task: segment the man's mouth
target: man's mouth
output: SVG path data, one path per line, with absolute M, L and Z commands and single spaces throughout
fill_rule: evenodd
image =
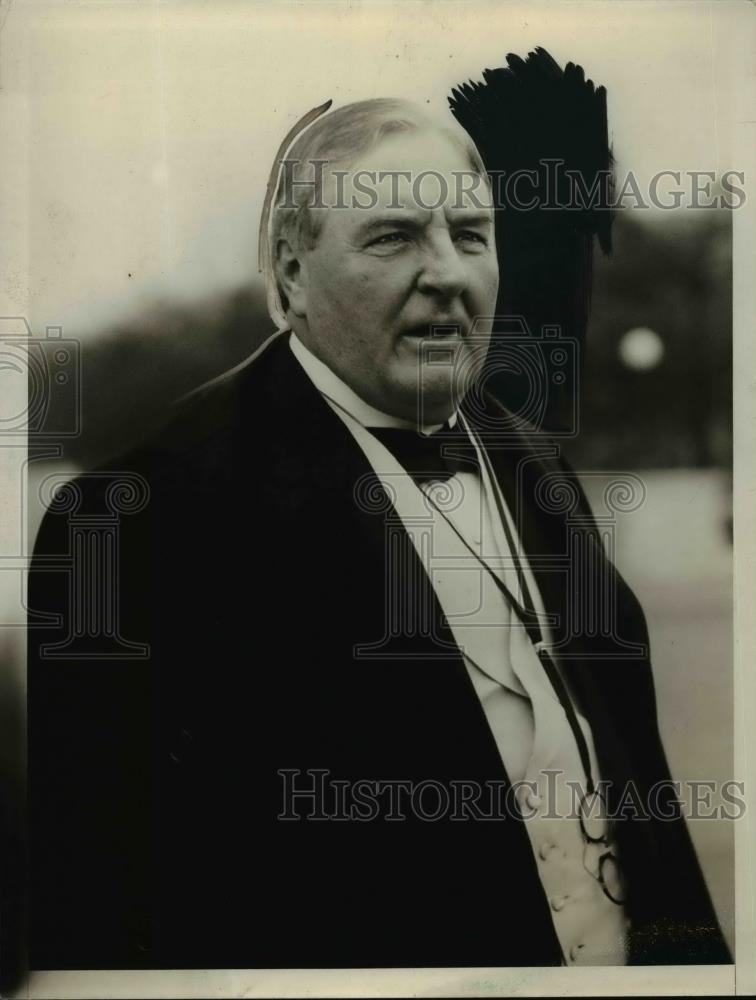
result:
M 444 322 L 438 322 L 421 324 L 412 327 L 405 331 L 403 336 L 413 339 L 420 340 L 436 340 L 440 341 L 457 340 L 461 339 L 464 335 L 463 327 L 460 323 Z

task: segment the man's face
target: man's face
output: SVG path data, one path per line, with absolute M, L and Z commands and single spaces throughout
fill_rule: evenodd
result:
M 344 185 L 344 202 L 351 207 L 322 210 L 322 226 L 314 249 L 298 254 L 300 294 L 291 300 L 299 321 L 295 326 L 304 343 L 364 400 L 385 412 L 427 424 L 447 419 L 484 361 L 499 284 L 492 211 L 478 206 L 489 203 L 489 193 L 482 183 L 476 190 L 477 199 L 458 194 L 461 174 L 467 177 L 462 187 L 470 188 L 470 166 L 463 151 L 441 132 L 404 132 L 385 139 L 351 166 Z M 360 170 L 384 172 L 382 181 L 366 182 L 377 195 L 377 203 L 371 208 L 352 207 L 353 179 Z M 427 170 L 435 172 L 413 188 L 413 181 Z M 431 335 L 431 327 L 452 327 L 449 333 Z M 334 187 L 325 197 L 330 206 L 336 198 Z M 476 316 L 484 319 L 470 336 Z

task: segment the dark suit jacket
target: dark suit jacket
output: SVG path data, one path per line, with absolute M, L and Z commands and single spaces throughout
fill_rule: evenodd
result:
M 523 822 L 516 819 L 472 820 L 283 821 L 283 769 L 328 769 L 331 778 L 501 782 L 507 777 L 467 671 L 405 532 L 404 570 L 391 583 L 398 602 L 415 609 L 427 598 L 431 630 L 386 631 L 386 508 L 354 501 L 372 471 L 345 426 L 318 394 L 279 336 L 258 357 L 194 394 L 158 438 L 105 472 L 137 472 L 149 486 L 149 503 L 118 518 L 117 594 L 105 583 L 82 597 L 53 557 L 67 554 L 114 503 L 107 475 L 81 478 L 76 510 L 47 513 L 38 538 L 28 597 L 35 621 L 57 613 L 60 624 L 31 627 L 29 684 L 30 906 L 32 968 L 477 966 L 560 964 L 560 950 Z M 611 781 L 614 803 L 631 780 L 640 796 L 669 775 L 658 733 L 653 684 L 647 654 L 618 658 L 628 643 L 648 647 L 641 606 L 605 557 L 583 494 L 568 469 L 539 436 L 517 434 L 489 452 L 536 573 L 547 609 L 565 625 L 574 588 L 563 571 L 569 528 L 594 551 L 584 586 L 608 580 L 616 599 L 615 639 L 567 629 L 560 663 L 591 724 L 604 778 Z M 642 964 L 730 961 L 683 821 L 630 820 L 618 822 L 618 836 L 630 887 L 631 960 Z M 104 617 L 72 634 L 77 610 L 106 593 L 118 600 L 100 605 Z M 543 498 L 543 477 L 573 492 L 573 516 Z M 117 658 L 123 640 L 150 645 L 147 658 Z M 374 643 L 377 658 L 355 657 L 355 645 Z M 488 413 L 500 421 L 503 411 L 487 398 Z

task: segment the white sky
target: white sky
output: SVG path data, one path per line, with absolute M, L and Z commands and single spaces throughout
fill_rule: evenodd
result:
M 36 332 L 61 323 L 67 336 L 84 335 L 156 298 L 184 299 L 240 284 L 256 273 L 256 233 L 264 186 L 276 148 L 290 126 L 308 109 L 332 97 L 335 105 L 371 96 L 408 96 L 444 111 L 450 86 L 500 64 L 510 50 L 523 56 L 537 44 L 546 47 L 559 62 L 578 61 L 592 79 L 608 87 L 610 127 L 620 175 L 631 168 L 642 183 L 659 169 L 723 170 L 734 166 L 729 142 L 738 32 L 732 27 L 744 4 L 671 2 L 513 3 L 448 0 L 385 2 L 104 3 L 85 5 L 26 1 L 9 8 L 0 42 L 0 111 L 14 138 L 14 167 L 19 188 L 11 210 L 19 251 L 3 276 L 4 314 L 24 312 Z

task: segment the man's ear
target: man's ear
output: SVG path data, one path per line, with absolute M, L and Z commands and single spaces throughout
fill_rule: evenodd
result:
M 306 313 L 307 299 L 306 276 L 306 269 L 303 265 L 301 252 L 295 251 L 287 239 L 282 238 L 277 241 L 275 249 L 275 268 L 278 281 L 285 294 L 288 303 L 288 307 L 297 317 L 304 317 Z

